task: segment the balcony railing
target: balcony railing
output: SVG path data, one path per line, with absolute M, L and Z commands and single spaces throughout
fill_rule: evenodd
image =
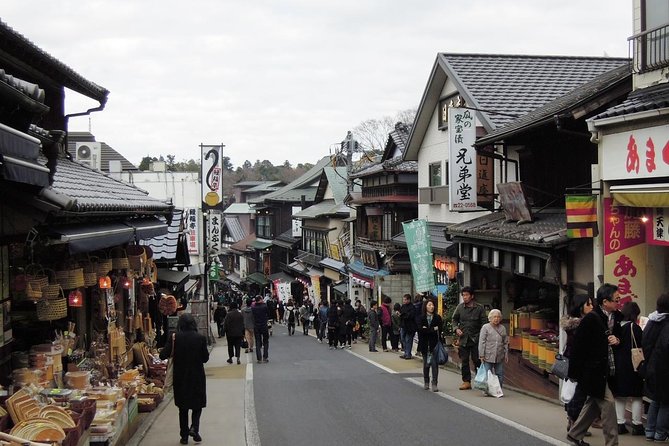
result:
M 418 204 L 449 204 L 449 186 L 436 186 L 434 187 L 419 188 L 419 197 Z
M 629 49 L 633 62 L 633 69 L 635 73 L 642 73 L 658 69 L 669 66 L 669 23 L 640 33 L 628 38 L 629 44 Z

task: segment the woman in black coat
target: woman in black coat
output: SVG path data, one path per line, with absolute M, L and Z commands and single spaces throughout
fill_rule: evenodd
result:
M 188 444 L 188 435 L 192 436 L 196 442 L 202 441 L 199 432 L 199 423 L 202 410 L 206 405 L 206 378 L 203 364 L 209 360 L 209 354 L 206 338 L 197 332 L 197 325 L 193 316 L 188 313 L 181 314 L 177 323 L 177 333 L 169 338 L 159 355 L 162 360 L 171 357 L 174 345 L 173 366 L 173 388 L 175 405 L 179 408 L 180 438 L 180 444 Z M 192 416 L 190 430 L 188 420 L 188 410 L 192 410 Z
M 649 320 L 645 327 L 643 335 L 643 351 L 645 360 L 641 366 L 645 373 L 645 395 L 651 400 L 647 416 L 647 422 L 645 435 L 647 440 L 664 441 L 669 437 L 669 385 L 666 380 L 669 375 L 669 294 L 665 293 L 657 299 L 656 310 L 649 315 Z
M 230 310 L 227 314 L 223 323 L 223 327 L 226 335 L 228 347 L 228 353 L 229 357 L 227 361 L 231 365 L 233 362 L 233 356 L 236 357 L 237 364 L 241 363 L 240 358 L 241 344 L 244 334 L 244 321 L 242 313 L 238 310 L 237 303 L 233 302 L 230 306 Z
M 625 423 L 625 416 L 627 399 L 631 399 L 633 435 L 644 435 L 644 430 L 642 422 L 643 406 L 642 398 L 643 394 L 643 381 L 640 375 L 634 370 L 631 359 L 631 348 L 642 346 L 642 330 L 636 322 L 640 313 L 640 309 L 637 303 L 629 301 L 622 308 L 623 320 L 620 331 L 620 344 L 614 349 L 615 367 L 615 375 L 612 381 L 612 392 L 615 398 L 618 429 L 619 435 L 628 433 Z
M 419 342 L 418 349 L 421 353 L 423 360 L 424 390 L 428 390 L 430 381 L 430 369 L 432 372 L 432 391 L 438 392 L 438 372 L 439 368 L 436 358 L 432 358 L 434 349 L 441 337 L 442 327 L 442 318 L 436 312 L 436 306 L 434 300 L 430 299 L 423 307 L 423 314 L 420 322 L 419 331 Z

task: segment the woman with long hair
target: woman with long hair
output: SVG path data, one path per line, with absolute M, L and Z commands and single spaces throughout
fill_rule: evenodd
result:
M 421 353 L 423 360 L 424 389 L 429 391 L 430 379 L 430 371 L 432 372 L 431 383 L 433 392 L 438 392 L 438 375 L 439 367 L 436 358 L 433 358 L 433 352 L 442 335 L 442 319 L 436 312 L 436 307 L 434 299 L 429 299 L 423 307 L 423 311 L 419 327 L 420 332 L 418 349 Z

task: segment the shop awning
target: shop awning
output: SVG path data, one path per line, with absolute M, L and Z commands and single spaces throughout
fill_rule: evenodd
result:
M 347 282 L 343 282 L 341 283 L 336 285 L 332 287 L 335 291 L 341 294 L 346 294 L 348 290 L 348 284 Z
M 231 272 L 233 273 L 226 274 L 226 279 L 233 283 L 237 285 L 240 285 L 241 283 L 241 279 L 238 273 L 237 273 Z
M 40 153 L 40 141 L 26 134 L 0 123 L 0 176 L 6 180 L 34 185 L 44 187 L 49 186 L 49 169 L 37 161 Z
M 291 276 L 283 272 L 277 272 L 279 273 L 272 274 L 269 276 L 269 280 L 272 281 L 278 280 L 281 282 L 290 282 L 294 280 L 294 277 Z
M 167 234 L 168 230 L 168 224 L 156 218 L 151 218 L 149 219 L 133 220 L 128 223 L 135 229 L 135 236 L 137 239 L 144 240 L 149 239 Z
M 249 274 L 244 280 L 248 282 L 254 283 L 262 286 L 267 284 L 269 281 L 265 276 L 263 273 L 258 272 L 254 272 L 254 273 Z
M 294 242 L 289 242 L 281 240 L 276 239 L 272 241 L 272 244 L 286 249 L 291 249 L 296 246 L 299 242 L 299 240 Z
M 296 272 L 302 275 L 310 277 L 313 276 L 319 276 L 323 275 L 323 270 L 311 267 L 299 261 L 296 261 L 289 264 L 288 266 L 291 270 Z
M 49 228 L 50 232 L 60 238 L 52 240 L 52 243 L 68 243 L 69 253 L 73 253 L 89 252 L 129 243 L 134 239 L 134 228 L 122 223 L 107 223 L 105 224 L 71 225 L 64 227 L 53 227 Z
M 159 283 L 160 282 L 164 282 L 176 284 L 178 286 L 186 283 L 190 277 L 190 271 L 179 271 L 162 268 L 158 268 L 157 273 Z
M 319 265 L 326 267 L 332 270 L 344 273 L 346 272 L 346 267 L 344 263 L 342 262 L 329 257 L 326 257 L 319 262 Z
M 248 246 L 258 250 L 263 250 L 268 248 L 272 246 L 272 242 L 270 241 L 260 239 L 256 239 L 251 242 Z
M 622 206 L 658 208 L 669 207 L 669 184 L 644 184 L 642 185 L 623 185 L 611 186 L 610 190 L 614 203 Z
M 428 231 L 430 235 L 431 245 L 433 252 L 436 253 L 445 254 L 453 257 L 457 256 L 457 245 L 446 239 L 444 229 L 446 229 L 447 225 L 428 222 Z M 404 232 L 402 232 L 392 237 L 392 242 L 398 246 L 407 247 L 406 238 Z

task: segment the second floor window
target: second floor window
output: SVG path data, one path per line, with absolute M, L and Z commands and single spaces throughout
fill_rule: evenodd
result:
M 257 217 L 256 232 L 256 236 L 269 239 L 272 238 L 271 233 L 271 229 L 272 215 L 259 215 Z
M 327 255 L 326 247 L 327 245 L 327 237 L 326 233 L 309 229 L 303 229 L 303 247 L 304 251 L 323 257 Z
M 431 163 L 429 166 L 429 187 L 442 186 L 442 166 L 441 161 L 437 163 Z

